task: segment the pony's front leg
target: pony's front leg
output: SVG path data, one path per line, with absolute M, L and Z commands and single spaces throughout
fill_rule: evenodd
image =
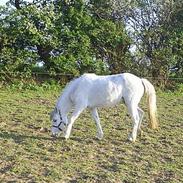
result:
M 68 139 L 70 136 L 70 132 L 71 134 L 72 127 L 75 121 L 79 116 L 81 113 L 85 108 L 84 107 L 79 109 L 77 109 L 77 106 L 76 108 L 72 114 L 70 120 L 70 121 L 67 127 L 65 134 L 65 139 Z
M 63 131 L 63 135 L 65 138 L 67 127 L 69 122 L 68 121 L 68 116 L 67 115 L 63 115 L 63 117 L 62 118 L 65 125 L 65 127 Z
M 103 137 L 103 131 L 101 126 L 100 121 L 98 114 L 97 108 L 93 108 L 91 111 L 92 116 L 95 121 L 97 128 L 97 138 L 101 140 Z

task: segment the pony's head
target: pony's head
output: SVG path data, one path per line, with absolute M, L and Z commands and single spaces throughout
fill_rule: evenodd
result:
M 65 131 L 66 127 L 66 125 L 62 118 L 62 117 L 61 113 L 59 109 L 55 108 L 52 112 L 51 111 L 50 118 L 52 122 L 52 129 L 51 127 L 52 136 L 57 136 L 60 132 Z

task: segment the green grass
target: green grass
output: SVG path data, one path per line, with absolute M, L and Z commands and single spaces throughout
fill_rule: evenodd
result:
M 142 126 L 144 133 L 138 137 L 136 143 L 131 143 L 127 141 L 127 137 L 131 129 L 131 121 L 127 113 L 125 106 L 121 104 L 113 108 L 101 109 L 99 111 L 101 122 L 104 132 L 104 138 L 100 141 L 96 139 L 96 129 L 88 111 L 85 111 L 75 123 L 73 129 L 70 139 L 66 141 L 61 137 L 54 140 L 50 137 L 50 128 L 49 113 L 54 106 L 60 91 L 16 91 L 1 89 L 0 98 L 0 182 L 68 182 L 72 183 L 77 182 L 99 182 L 146 183 L 155 182 L 157 183 L 170 182 L 174 183 L 183 182 L 183 95 L 180 94 L 159 92 L 157 95 L 158 99 L 158 107 L 160 126 L 158 131 L 149 129 L 147 119 L 147 107 L 144 98 L 141 103 L 141 106 L 146 113 Z M 44 127 L 49 131 L 42 132 L 39 130 Z

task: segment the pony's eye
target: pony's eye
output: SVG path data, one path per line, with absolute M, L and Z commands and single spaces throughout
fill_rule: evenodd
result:
M 55 119 L 52 121 L 55 123 L 58 121 Z

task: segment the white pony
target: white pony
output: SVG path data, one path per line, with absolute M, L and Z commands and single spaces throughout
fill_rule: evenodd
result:
M 150 121 L 150 126 L 153 130 L 159 126 L 156 119 L 156 95 L 155 90 L 152 84 L 146 79 L 142 79 L 132 74 L 128 73 L 124 73 L 122 74 L 113 75 L 105 76 L 98 76 L 94 74 L 85 74 L 74 80 L 69 83 L 64 90 L 62 95 L 60 96 L 52 113 L 51 112 L 52 127 L 51 131 L 53 136 L 57 135 L 59 132 L 63 131 L 66 139 L 68 139 L 70 135 L 72 127 L 75 121 L 79 116 L 82 112 L 82 111 L 88 107 L 91 111 L 92 116 L 95 121 L 97 128 L 97 137 L 102 140 L 103 133 L 98 114 L 97 109 L 99 107 L 106 107 L 113 106 L 123 100 L 124 100 L 128 110 L 132 118 L 133 122 L 133 128 L 132 132 L 129 136 L 129 140 L 134 142 L 136 140 L 137 132 L 140 128 L 144 113 L 142 109 L 138 105 L 144 93 L 147 93 L 148 99 L 148 109 Z M 68 113 L 73 109 L 74 109 L 69 119 L 68 118 Z

